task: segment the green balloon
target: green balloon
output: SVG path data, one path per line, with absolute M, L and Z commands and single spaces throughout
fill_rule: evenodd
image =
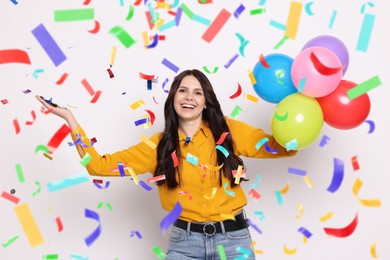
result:
M 305 148 L 312 144 L 320 134 L 324 122 L 322 109 L 318 102 L 315 98 L 304 95 L 300 93 L 295 93 L 289 95 L 281 100 L 277 105 L 273 114 L 271 122 L 271 131 L 277 142 L 289 150 L 297 150 Z

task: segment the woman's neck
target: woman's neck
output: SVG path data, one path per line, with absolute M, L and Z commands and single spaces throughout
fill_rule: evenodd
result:
M 201 120 L 187 121 L 180 121 L 179 124 L 179 129 L 185 136 L 190 137 L 192 138 L 196 133 L 200 127 L 202 120 L 200 119 Z

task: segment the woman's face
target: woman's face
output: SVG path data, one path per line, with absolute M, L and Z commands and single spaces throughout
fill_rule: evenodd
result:
M 194 76 L 190 75 L 183 78 L 179 87 L 178 88 L 174 98 L 174 108 L 179 117 L 180 120 L 189 121 L 198 120 L 202 120 L 202 112 L 206 107 L 206 102 L 203 90 L 198 80 Z

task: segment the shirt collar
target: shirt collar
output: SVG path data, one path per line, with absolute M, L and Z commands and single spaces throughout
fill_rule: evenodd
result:
M 207 121 L 203 120 L 202 120 L 201 124 L 198 130 L 195 134 L 193 138 L 199 134 L 201 134 L 205 136 L 207 138 L 211 135 L 212 135 L 211 129 L 210 129 Z M 179 141 L 185 141 L 186 139 L 186 137 L 182 132 L 178 131 L 179 139 Z

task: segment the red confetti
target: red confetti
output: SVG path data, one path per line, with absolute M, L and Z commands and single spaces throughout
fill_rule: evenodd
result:
M 32 113 L 31 114 L 33 119 L 32 121 L 26 121 L 25 125 L 26 124 L 27 125 L 31 125 L 35 122 L 36 118 L 36 114 L 34 110 L 30 112 Z
M 0 64 L 9 63 L 18 63 L 31 64 L 30 59 L 28 55 L 24 50 L 14 49 L 11 49 L 7 50 L 0 50 Z
M 241 95 L 242 91 L 242 89 L 239 83 L 238 84 L 238 88 L 235 94 L 232 95 L 228 98 L 232 99 L 237 97 Z
M 94 28 L 90 30 L 87 31 L 93 34 L 95 34 L 99 32 L 100 28 L 100 24 L 97 20 L 93 21 L 95 22 Z
M 84 86 L 88 92 L 91 96 L 95 95 L 95 92 L 92 87 L 88 82 L 86 79 L 83 79 L 81 82 Z
M 270 66 L 266 61 L 262 53 L 259 58 L 261 64 L 266 68 L 270 68 Z
M 8 102 L 8 100 L 6 99 L 2 99 L 1 102 L 3 105 L 7 104 Z
M 61 220 L 60 217 L 56 217 L 56 221 L 58 229 L 58 232 L 61 232 L 63 229 L 63 225 Z
M 61 85 L 66 79 L 69 75 L 68 73 L 64 73 L 56 83 L 57 85 Z
M 100 96 L 102 92 L 103 91 L 98 90 L 100 91 L 97 91 L 96 93 L 90 102 L 92 103 L 96 103 Z
M 47 146 L 49 149 L 49 154 L 51 154 L 55 151 L 54 150 L 58 148 L 61 143 L 66 137 L 70 132 L 70 128 L 65 124 L 63 124 L 52 137 L 49 141 L 47 145 Z
M 351 160 L 352 161 L 352 165 L 355 172 L 356 171 L 360 169 L 360 166 L 359 165 L 357 156 L 353 156 Z
M 352 222 L 348 225 L 346 227 L 340 228 L 324 228 L 325 233 L 331 236 L 340 237 L 340 238 L 349 236 L 350 235 L 353 233 L 357 225 L 358 221 L 358 215 L 356 212 L 356 215 Z
M 13 122 L 15 129 L 15 133 L 18 134 L 20 133 L 20 126 L 17 119 L 14 119 Z
M 18 204 L 20 199 L 17 197 L 7 192 L 3 191 L 1 195 L 2 198 L 3 196 L 3 198 L 8 200 L 16 204 Z
M 336 68 L 332 68 L 328 67 L 321 63 L 321 62 L 318 58 L 314 53 L 315 52 L 311 52 L 310 57 L 311 60 L 316 70 L 321 74 L 326 76 L 333 75 L 337 73 L 342 70 L 342 67 Z
M 112 78 L 114 78 L 114 75 L 110 68 L 108 68 L 107 71 L 109 73 L 109 77 Z

